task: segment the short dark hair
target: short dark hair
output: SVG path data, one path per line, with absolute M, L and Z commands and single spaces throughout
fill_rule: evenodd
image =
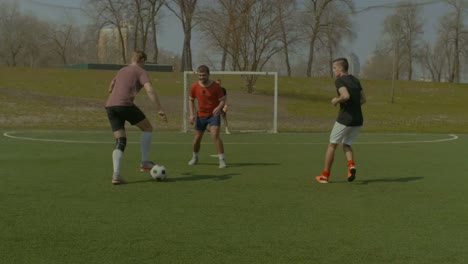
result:
M 343 57 L 342 58 L 338 58 L 334 60 L 333 59 L 333 63 L 337 63 L 342 67 L 344 71 L 348 71 L 349 67 L 349 64 L 347 59 Z
M 203 72 L 209 75 L 210 73 L 209 67 L 205 65 L 201 65 L 197 68 L 197 72 Z

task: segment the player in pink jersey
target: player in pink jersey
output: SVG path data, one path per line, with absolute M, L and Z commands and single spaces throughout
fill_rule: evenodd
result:
M 113 163 L 113 169 L 112 184 L 118 184 L 125 183 L 120 174 L 120 169 L 123 156 L 127 141 L 125 126 L 126 120 L 132 125 L 136 126 L 142 131 L 141 144 L 141 170 L 150 170 L 154 164 L 149 158 L 150 154 L 151 138 L 153 128 L 150 122 L 145 115 L 133 102 L 135 97 L 143 87 L 150 100 L 155 104 L 157 113 L 163 121 L 167 122 L 167 118 L 165 113 L 161 106 L 158 96 L 150 81 L 149 75 L 143 68 L 148 56 L 142 51 L 135 51 L 133 55 L 131 64 L 122 68 L 111 82 L 108 90 L 110 94 L 106 103 L 106 108 L 107 114 L 116 142 L 112 155 Z

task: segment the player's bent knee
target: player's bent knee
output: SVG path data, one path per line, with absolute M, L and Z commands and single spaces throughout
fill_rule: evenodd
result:
M 124 152 L 127 142 L 127 138 L 125 137 L 118 137 L 120 138 L 116 138 L 115 150 L 116 149 L 118 149 L 122 151 L 123 152 Z
M 136 124 L 135 124 L 141 131 L 146 132 L 153 132 L 153 128 L 150 122 L 146 117 L 145 119 Z

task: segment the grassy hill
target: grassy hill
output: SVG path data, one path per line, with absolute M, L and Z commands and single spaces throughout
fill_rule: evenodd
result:
M 49 68 L 39 69 L 0 67 L 0 103 L 2 107 L 0 114 L 0 127 L 7 129 L 109 129 L 103 106 L 107 97 L 107 86 L 116 71 L 80 70 Z M 391 104 L 392 86 L 391 81 L 381 81 L 361 80 L 369 102 L 364 105 L 365 124 L 364 131 L 373 132 L 446 132 L 460 133 L 468 132 L 468 116 L 464 113 L 465 100 L 468 96 L 468 85 L 457 84 L 399 81 L 395 83 L 394 102 Z M 331 98 L 335 95 L 333 79 L 325 78 L 279 77 L 279 97 L 278 128 L 279 132 L 321 132 L 329 130 L 336 116 L 338 109 L 330 104 Z M 221 76 L 224 85 L 227 89 L 230 107 L 229 120 L 234 131 L 246 129 L 262 129 L 271 127 L 273 100 L 273 78 L 267 77 L 258 80 L 253 95 L 245 92 L 243 80 L 240 76 Z M 167 124 L 160 123 L 152 112 L 152 106 L 143 91 L 137 97 L 136 102 L 148 115 L 158 130 L 178 131 L 182 128 L 183 86 L 183 77 L 181 73 L 161 73 L 151 72 L 150 75 L 171 121 Z

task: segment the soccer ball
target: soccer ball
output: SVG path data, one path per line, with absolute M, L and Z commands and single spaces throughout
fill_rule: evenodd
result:
M 165 180 L 168 174 L 168 172 L 166 168 L 163 165 L 159 164 L 155 164 L 150 171 L 151 177 L 154 179 L 152 180 L 161 181 Z

